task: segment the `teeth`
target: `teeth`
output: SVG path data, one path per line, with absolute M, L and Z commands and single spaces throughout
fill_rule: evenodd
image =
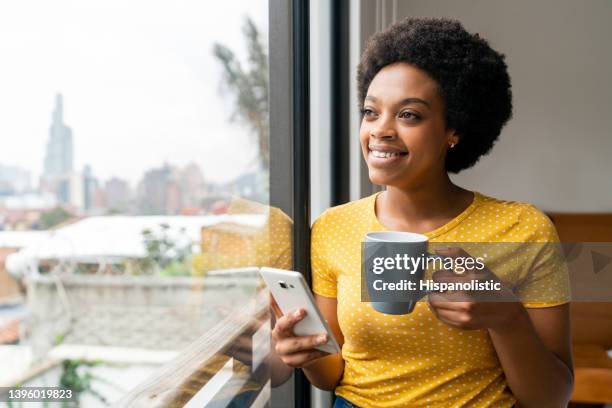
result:
M 371 151 L 373 156 L 379 158 L 388 158 L 392 157 L 399 156 L 402 154 L 398 152 L 384 152 L 373 150 Z

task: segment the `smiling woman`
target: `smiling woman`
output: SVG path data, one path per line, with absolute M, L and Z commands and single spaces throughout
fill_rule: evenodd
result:
M 444 172 L 444 159 L 448 144 L 457 143 L 458 137 L 454 129 L 445 130 L 444 107 L 442 99 L 437 90 L 437 84 L 423 71 L 407 63 L 394 63 L 383 68 L 370 84 L 363 108 L 363 120 L 360 132 L 361 145 L 369 170 L 371 182 L 381 185 L 400 185 L 421 183 L 432 176 L 432 168 L 437 168 L 437 173 Z M 409 170 L 411 177 L 405 177 Z
M 539 210 L 527 203 L 498 200 L 453 184 L 448 174 L 472 167 L 481 156 L 489 152 L 512 113 L 510 80 L 504 58 L 477 34 L 471 34 L 455 19 L 408 18 L 371 37 L 358 68 L 358 89 L 362 118 L 359 139 L 371 182 L 386 187 L 386 191 L 327 210 L 316 220 L 312 231 L 311 252 L 313 288 L 318 305 L 342 347 L 341 354 L 322 356 L 314 351 L 312 339 L 292 336 L 290 328 L 304 316 L 299 313 L 279 319 L 273 333 L 282 362 L 302 369 L 314 385 L 337 393 L 336 407 L 472 406 L 476 407 L 565 406 L 573 385 L 569 329 L 567 271 L 558 254 L 541 252 L 525 261 L 534 268 L 518 289 L 513 288 L 513 302 L 487 302 L 464 295 L 459 302 L 442 294 L 431 294 L 407 315 L 382 315 L 361 299 L 361 244 L 365 235 L 374 231 L 403 231 L 425 234 L 431 243 L 510 242 L 558 242 L 557 234 L 549 219 Z M 513 254 L 503 253 L 507 260 L 487 258 L 485 262 L 502 282 L 519 272 L 511 261 Z M 528 295 L 544 288 L 555 293 L 553 301 L 535 302 Z M 453 247 L 442 255 L 453 258 L 470 256 Z
M 510 119 L 512 110 L 512 97 L 510 81 L 504 56 L 491 48 L 488 43 L 477 34 L 470 34 L 462 28 L 458 22 L 446 19 L 414 19 L 391 27 L 386 31 L 373 36 L 364 52 L 358 71 L 357 84 L 360 107 L 367 113 L 367 101 L 376 101 L 376 86 L 381 86 L 383 92 L 392 91 L 403 96 L 399 99 L 386 101 L 395 103 L 399 115 L 416 123 L 424 113 L 418 110 L 426 109 L 426 113 L 447 131 L 453 129 L 456 137 L 452 143 L 458 144 L 460 137 L 461 143 L 454 151 L 446 156 L 445 167 L 447 171 L 455 173 L 474 165 L 481 156 L 489 152 L 506 122 Z M 388 72 L 392 65 L 403 65 L 411 65 L 403 69 L 412 69 L 411 75 L 402 75 L 401 68 Z M 407 86 L 414 94 L 405 94 Z M 433 42 L 431 37 L 434 30 L 437 36 Z M 381 71 L 385 72 L 385 78 L 380 78 Z M 395 95 L 389 92 L 389 98 Z

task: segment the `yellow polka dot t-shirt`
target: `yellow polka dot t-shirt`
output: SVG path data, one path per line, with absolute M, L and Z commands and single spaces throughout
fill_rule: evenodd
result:
M 341 351 L 346 367 L 335 393 L 361 407 L 455 407 L 459 406 L 482 407 L 511 407 L 515 400 L 508 386 L 487 330 L 464 330 L 453 328 L 438 320 L 430 311 L 425 301 L 418 302 L 413 312 L 406 315 L 386 315 L 373 310 L 368 302 L 361 302 L 361 242 L 367 232 L 386 230 L 375 216 L 375 195 L 330 209 L 317 219 L 312 229 L 311 261 L 314 292 L 322 296 L 337 298 L 338 321 L 345 340 Z M 431 242 L 558 243 L 558 236 L 550 220 L 531 204 L 498 200 L 475 192 L 472 204 L 458 216 L 443 226 L 426 234 Z M 537 245 L 529 248 L 521 255 L 505 253 L 491 253 L 485 263 L 499 278 L 516 282 L 515 291 L 526 307 L 544 307 L 569 302 L 569 289 L 567 269 L 555 249 Z M 530 269 L 528 275 L 522 269 Z

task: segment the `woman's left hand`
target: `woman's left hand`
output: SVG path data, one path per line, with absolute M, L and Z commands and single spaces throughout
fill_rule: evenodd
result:
M 438 282 L 468 282 L 475 280 L 482 282 L 492 280 L 500 283 L 501 289 L 495 292 L 487 291 L 469 292 L 465 291 L 443 292 L 435 292 L 428 295 L 429 308 L 436 317 L 445 323 L 453 327 L 470 330 L 479 329 L 503 329 L 508 327 L 516 316 L 523 310 L 523 306 L 509 288 L 505 287 L 493 273 L 485 267 L 483 270 L 469 269 L 459 275 L 452 271 L 445 270 L 437 271 L 433 274 L 433 281 Z M 472 257 L 461 248 L 448 248 L 436 250 L 439 255 L 452 258 L 463 257 Z

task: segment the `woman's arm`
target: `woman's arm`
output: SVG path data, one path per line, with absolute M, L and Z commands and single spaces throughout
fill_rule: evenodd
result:
M 505 324 L 488 330 L 510 388 L 522 407 L 565 407 L 570 399 L 573 387 L 573 377 L 569 315 L 569 304 L 539 309 L 526 309 L 519 303 L 513 304 L 516 309 L 515 318 L 510 320 Z
M 344 362 L 340 353 L 331 354 L 314 349 L 317 345 L 327 342 L 326 338 L 320 339 L 319 335 L 309 336 L 296 336 L 293 332 L 293 328 L 305 315 L 305 309 L 299 309 L 283 316 L 272 300 L 272 307 L 277 318 L 272 333 L 272 352 L 271 361 L 272 369 L 276 371 L 275 384 L 283 383 L 290 375 L 294 368 L 302 368 L 309 381 L 318 388 L 325 390 L 333 390 L 340 380 L 344 367 Z M 335 298 L 329 298 L 315 295 L 317 304 L 324 318 L 328 323 L 338 343 L 342 346 L 344 339 L 339 327 L 337 316 L 337 302 Z
M 344 368 L 344 361 L 340 353 L 336 353 L 313 361 L 302 368 L 309 381 L 316 387 L 321 389 L 330 391 L 334 390 L 341 378 Z M 344 342 L 344 338 L 339 326 L 337 315 L 337 299 L 320 296 L 315 294 L 316 303 L 324 318 L 326 320 L 338 343 L 341 348 Z
M 547 308 L 527 311 L 520 302 L 489 302 L 445 301 L 438 295 L 429 295 L 430 307 L 439 319 L 454 327 L 462 329 L 487 329 L 501 364 L 509 386 L 517 400 L 519 406 L 541 408 L 567 406 L 573 387 L 573 377 L 568 304 Z
M 521 407 L 565 407 L 570 399 L 573 387 L 573 376 L 569 311 L 569 304 L 537 309 L 526 309 L 520 301 L 500 301 L 471 298 L 468 294 L 460 292 L 453 294 L 434 293 L 428 296 L 429 307 L 440 320 L 451 326 L 462 329 L 487 329 L 501 364 L 509 386 Z M 484 280 L 494 277 L 488 269 L 476 273 L 470 271 L 460 276 L 448 271 L 439 271 L 433 274 L 434 280 L 451 282 L 476 278 Z M 444 250 L 446 256 L 470 256 L 461 249 Z M 512 292 L 502 286 L 499 299 L 513 299 Z

